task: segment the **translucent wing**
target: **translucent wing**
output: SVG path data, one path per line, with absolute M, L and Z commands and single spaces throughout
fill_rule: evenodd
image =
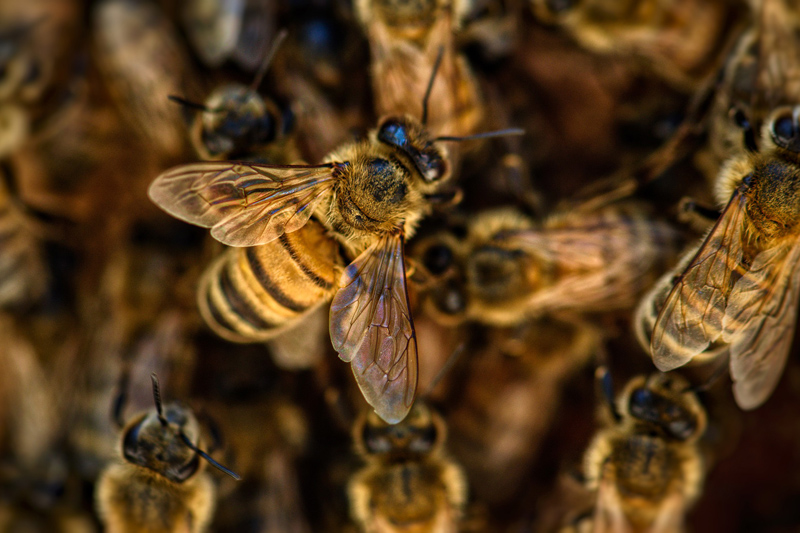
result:
M 686 363 L 702 352 L 721 337 L 727 300 L 733 284 L 732 277 L 734 272 L 742 273 L 746 268 L 743 264 L 742 228 L 744 223 L 746 199 L 740 187 L 733 195 L 718 221 L 711 230 L 696 254 L 670 291 L 654 325 L 650 348 L 655 365 L 662 371 L 669 371 Z
M 273 166 L 232 162 L 202 162 L 175 167 L 158 176 L 149 189 L 149 196 L 158 206 L 179 219 L 204 227 L 209 227 L 214 238 L 229 246 L 254 246 L 272 241 L 284 233 L 299 229 L 307 222 L 317 205 L 333 185 L 335 163 L 316 166 L 297 165 Z
M 340 282 L 340 288 L 332 300 L 330 319 L 330 334 L 333 345 L 343 361 L 350 362 L 357 382 L 366 400 L 381 418 L 390 423 L 397 423 L 405 417 L 413 404 L 418 379 L 416 338 L 407 296 L 402 234 L 398 233 L 386 235 L 356 258 L 347 268 Z
M 528 308 L 533 312 L 546 312 L 567 308 L 585 311 L 618 309 L 634 306 L 637 295 L 650 281 L 652 266 L 668 261 L 676 249 L 677 233 L 666 224 L 627 217 L 618 216 L 597 221 L 596 225 L 587 222 L 586 226 L 524 231 L 508 233 L 506 238 L 511 244 L 511 248 L 523 250 L 546 270 L 557 272 L 557 282 L 533 292 Z
M 633 533 L 633 529 L 623 511 L 622 502 L 618 491 L 613 482 L 604 475 L 598 486 L 593 522 L 592 533 Z
M 777 385 L 785 365 L 794 335 L 800 286 L 800 271 L 796 268 L 800 259 L 800 245 L 796 242 L 791 246 L 778 246 L 760 253 L 754 260 L 750 268 L 735 284 L 729 297 L 723 324 L 723 340 L 730 343 L 731 356 L 730 363 L 731 375 L 734 382 L 734 395 L 739 406 L 744 409 L 753 409 L 761 405 L 769 396 Z

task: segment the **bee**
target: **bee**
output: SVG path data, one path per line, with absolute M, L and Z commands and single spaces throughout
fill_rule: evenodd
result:
M 297 148 L 288 138 L 293 126 L 293 114 L 288 106 L 281 107 L 271 99 L 263 98 L 257 92 L 271 59 L 286 36 L 285 30 L 277 38 L 250 87 L 233 82 L 222 85 L 211 92 L 203 105 L 170 95 L 173 101 L 201 111 L 190 127 L 190 136 L 193 146 L 200 157 L 207 160 L 237 159 L 281 164 L 293 162 L 299 159 Z
M 668 371 L 687 363 L 697 356 L 729 355 L 734 397 L 741 409 L 755 409 L 767 400 L 779 382 L 792 342 L 796 321 L 800 279 L 795 271 L 800 257 L 798 242 L 800 213 L 795 189 L 800 180 L 800 108 L 794 105 L 800 98 L 800 89 L 785 62 L 795 56 L 800 17 L 781 2 L 763 2 L 760 56 L 775 47 L 776 54 L 757 72 L 748 108 L 754 117 L 743 122 L 743 146 L 753 145 L 727 160 L 719 170 L 715 194 L 717 201 L 724 206 L 721 214 L 699 246 L 689 252 L 673 273 L 671 287 L 642 302 L 641 316 L 655 315 L 651 334 L 646 323 L 640 337 L 648 346 L 654 362 L 661 371 Z M 758 117 L 773 101 L 777 104 L 765 117 L 757 140 L 752 131 L 760 122 Z
M 754 21 L 739 38 L 724 70 L 709 118 L 709 149 L 699 155 L 710 160 L 700 160 L 712 182 L 715 181 L 722 163 L 747 151 L 758 151 L 758 137 L 764 122 L 772 111 L 777 107 L 785 105 L 794 106 L 800 99 L 800 87 L 794 73 L 800 61 L 800 55 L 795 48 L 798 40 L 794 33 L 800 25 L 797 9 L 782 0 L 750 1 Z
M 709 75 L 715 72 L 726 49 L 728 32 L 740 13 L 726 0 L 701 1 L 693 0 L 629 0 L 625 1 L 607 0 L 530 0 L 535 14 L 541 20 L 561 26 L 582 46 L 596 53 L 633 57 L 644 66 L 680 89 L 691 90 L 698 87 Z
M 70 55 L 74 50 L 74 38 L 78 29 L 80 14 L 79 4 L 70 0 L 63 2 L 45 0 L 45 1 L 21 3 L 4 2 L 0 7 L 0 84 L 0 158 L 5 158 L 16 151 L 32 135 L 44 127 L 49 116 L 55 113 L 55 107 L 59 107 L 68 90 L 60 86 L 70 86 L 60 80 L 68 75 L 72 61 Z
M 706 411 L 685 379 L 675 374 L 656 374 L 634 377 L 627 385 L 614 404 L 607 373 L 599 368 L 598 373 L 607 402 L 609 421 L 593 438 L 584 456 L 584 471 L 587 487 L 597 492 L 592 520 L 594 531 L 624 532 L 631 531 L 670 532 L 683 531 L 684 514 L 701 495 L 705 474 L 704 459 L 698 443 L 705 431 L 707 420 Z
M 288 326 L 332 296 L 329 335 L 340 358 L 351 364 L 355 378 L 368 403 L 387 421 L 398 423 L 408 413 L 414 398 L 417 381 L 417 343 L 407 295 L 404 241 L 412 236 L 419 221 L 429 211 L 441 184 L 450 179 L 451 169 L 443 140 L 465 140 L 457 137 L 431 137 L 426 127 L 428 93 L 425 93 L 422 122 L 408 115 L 384 117 L 366 139 L 343 145 L 328 155 L 322 164 L 273 166 L 238 162 L 203 162 L 176 167 L 158 176 L 149 189 L 150 198 L 171 215 L 197 225 L 211 228 L 212 236 L 226 245 L 245 248 L 226 252 L 209 270 L 206 281 L 201 281 L 200 308 L 213 327 L 233 340 L 263 340 L 283 326 Z M 346 267 L 337 287 L 334 283 L 340 250 L 353 261 Z M 480 133 L 479 137 L 520 134 L 520 130 Z
M 175 29 L 158 5 L 148 0 L 105 0 L 93 7 L 93 23 L 94 49 L 99 69 L 120 113 L 131 127 L 158 152 L 168 157 L 178 157 L 184 152 L 186 135 L 180 110 L 167 100 L 168 94 L 190 94 L 194 92 L 189 56 L 178 39 Z
M 529 218 L 514 209 L 504 208 L 484 212 L 473 218 L 466 230 L 466 238 L 460 239 L 453 234 L 441 233 L 419 241 L 412 254 L 437 280 L 429 292 L 426 303 L 428 311 L 443 324 L 456 324 L 470 320 L 496 326 L 513 326 L 527 319 L 555 313 L 587 313 L 633 308 L 641 291 L 650 285 L 658 271 L 666 267 L 675 253 L 678 240 L 677 232 L 665 223 L 648 219 L 636 204 L 619 204 L 585 212 L 577 210 L 552 215 L 539 227 Z
M 353 475 L 348 485 L 351 515 L 362 531 L 373 533 L 424 531 L 440 533 L 458 531 L 458 524 L 466 502 L 467 486 L 463 470 L 444 452 L 447 430 L 443 418 L 423 402 L 417 402 L 406 419 L 396 425 L 388 425 L 372 412 L 362 414 L 353 425 L 353 439 L 356 450 L 366 463 L 364 467 Z
M 200 426 L 191 410 L 174 402 L 162 407 L 157 377 L 153 373 L 152 378 L 155 408 L 134 417 L 122 430 L 121 451 L 124 462 L 111 465 L 103 471 L 97 485 L 97 509 L 108 532 L 176 532 L 181 531 L 198 532 L 205 531 L 212 517 L 215 505 L 215 490 L 211 478 L 204 468 L 203 458 L 221 471 L 237 479 L 237 475 L 218 463 L 201 449 Z
M 447 131 L 454 135 L 469 135 L 474 133 L 484 118 L 482 101 L 477 84 L 464 57 L 459 54 L 454 43 L 454 35 L 468 6 L 467 1 L 423 0 L 412 2 L 392 0 L 360 0 L 354 3 L 354 9 L 368 37 L 371 53 L 371 72 L 376 109 L 379 114 L 408 114 L 419 117 L 421 109 L 415 95 L 424 93 L 433 63 L 440 61 L 442 75 L 431 91 L 431 105 L 430 130 L 436 132 Z
M 596 328 L 546 317 L 527 322 L 511 331 L 505 328 L 494 328 L 488 331 L 485 347 L 476 349 L 468 364 L 468 369 L 447 414 L 450 438 L 450 451 L 466 470 L 472 491 L 479 501 L 489 504 L 501 504 L 514 494 L 527 480 L 540 448 L 556 418 L 562 401 L 562 388 L 599 350 L 602 338 Z M 512 342 L 522 346 L 512 351 Z

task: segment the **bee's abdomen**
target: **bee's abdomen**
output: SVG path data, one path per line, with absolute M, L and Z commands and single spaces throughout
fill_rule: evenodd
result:
M 209 326 L 221 337 L 237 342 L 257 342 L 269 339 L 313 308 L 331 298 L 337 287 L 338 246 L 335 241 L 326 235 L 323 226 L 311 220 L 300 230 L 286 234 L 267 244 L 245 248 L 231 248 L 213 262 L 201 278 L 198 296 L 200 311 Z

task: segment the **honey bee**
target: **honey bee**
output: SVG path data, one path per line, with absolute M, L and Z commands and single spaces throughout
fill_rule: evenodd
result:
M 446 426 L 442 417 L 422 402 L 417 402 L 406 419 L 396 425 L 388 425 L 371 412 L 362 414 L 353 426 L 353 440 L 356 449 L 367 465 L 353 475 L 348 486 L 351 515 L 362 531 L 372 533 L 425 531 L 440 533 L 458 531 L 458 523 L 462 515 L 467 495 L 466 479 L 461 469 L 445 452 Z
M 391 0 L 360 0 L 354 3 L 354 9 L 369 39 L 371 52 L 371 72 L 376 109 L 381 114 L 421 116 L 419 102 L 415 96 L 424 93 L 432 66 L 439 60 L 442 75 L 431 89 L 430 128 L 433 132 L 447 131 L 454 135 L 469 135 L 474 133 L 483 119 L 483 106 L 476 82 L 465 60 L 456 49 L 453 36 L 469 3 L 463 1 L 425 0 L 410 2 Z
M 215 489 L 210 476 L 204 469 L 203 458 L 222 471 L 238 479 L 236 474 L 219 464 L 201 449 L 200 426 L 191 410 L 174 402 L 162 407 L 157 378 L 152 374 L 155 408 L 134 417 L 122 430 L 121 454 L 124 462 L 111 465 L 104 470 L 97 484 L 97 510 L 109 533 L 154 531 L 167 532 L 198 532 L 205 531 L 212 517 L 215 505 Z
M 17 150 L 29 137 L 43 127 L 46 121 L 63 99 L 68 83 L 62 83 L 61 78 L 66 77 L 71 69 L 73 47 L 80 16 L 80 4 L 73 1 L 44 0 L 37 2 L 3 2 L 0 7 L 0 85 L 0 158 L 4 158 Z
M 564 384 L 582 368 L 599 349 L 602 337 L 596 328 L 549 318 L 530 321 L 512 331 L 502 328 L 494 328 L 488 332 L 485 347 L 476 348 L 458 392 L 451 404 L 455 405 L 447 414 L 450 438 L 450 451 L 466 470 L 472 491 L 479 501 L 492 505 L 508 501 L 530 476 L 530 469 L 551 426 L 555 422 L 562 400 Z M 522 347 L 512 351 L 510 338 Z
M 729 354 L 735 400 L 742 409 L 754 409 L 766 401 L 779 382 L 791 345 L 796 322 L 800 278 L 794 270 L 800 258 L 796 185 L 800 180 L 800 109 L 794 105 L 800 97 L 800 90 L 785 61 L 795 60 L 800 16 L 781 2 L 763 2 L 758 57 L 774 49 L 777 53 L 755 71 L 748 104 L 744 126 L 744 149 L 724 163 L 718 174 L 715 195 L 720 205 L 724 205 L 722 213 L 698 248 L 691 250 L 673 273 L 671 288 L 666 296 L 664 290 L 642 302 L 641 316 L 656 314 L 651 335 L 645 322 L 640 338 L 647 342 L 655 364 L 662 371 L 671 370 L 687 363 L 698 355 Z M 759 137 L 747 138 L 760 121 L 760 116 L 771 103 L 777 103 L 764 118 Z M 749 62 L 750 53 L 740 59 Z
M 721 58 L 726 50 L 726 41 L 730 27 L 740 14 L 733 4 L 725 0 L 704 1 L 690 0 L 629 0 L 625 1 L 607 0 L 531 0 L 534 12 L 541 20 L 560 25 L 584 47 L 597 53 L 622 55 L 632 57 L 654 72 L 679 88 L 692 90 L 717 69 Z
M 430 210 L 435 192 L 452 174 L 443 140 L 464 140 L 457 137 L 431 137 L 423 122 L 408 116 L 386 116 L 366 140 L 345 144 L 327 156 L 322 164 L 274 166 L 236 162 L 204 162 L 175 167 L 156 178 L 149 190 L 150 198 L 165 211 L 187 222 L 210 228 L 212 236 L 226 245 L 245 249 L 228 251 L 210 269 L 200 288 L 201 310 L 216 330 L 235 340 L 263 340 L 331 297 L 330 334 L 334 348 L 351 367 L 364 397 L 387 422 L 402 421 L 413 403 L 417 381 L 417 346 L 407 293 L 403 242 L 414 234 L 417 223 Z M 338 291 L 334 283 L 339 259 L 339 247 L 352 260 L 339 281 Z M 483 133 L 480 137 L 522 133 L 518 130 Z
M 439 278 L 428 295 L 427 310 L 443 324 L 455 324 L 470 320 L 497 326 L 513 326 L 529 318 L 563 312 L 585 313 L 625 309 L 633 307 L 639 294 L 652 282 L 655 274 L 669 263 L 675 252 L 678 235 L 668 224 L 646 218 L 644 212 L 634 204 L 618 204 L 587 212 L 575 211 L 552 215 L 539 227 L 530 219 L 515 210 L 506 208 L 484 212 L 471 219 L 465 239 L 458 239 L 453 234 L 441 233 L 419 241 L 413 255 L 430 273 Z
M 706 428 L 707 416 L 705 410 L 685 380 L 677 375 L 654 374 L 648 377 L 639 376 L 631 380 L 617 399 L 616 408 L 611 397 L 607 399 L 612 420 L 595 435 L 584 456 L 584 470 L 587 486 L 597 493 L 592 519 L 594 532 L 625 532 L 646 531 L 655 533 L 682 532 L 685 513 L 701 495 L 705 474 L 704 459 L 698 443 Z M 581 525 L 577 530 L 585 531 Z
M 166 99 L 169 94 L 194 94 L 189 57 L 177 37 L 175 29 L 158 5 L 148 0 L 106 0 L 93 7 L 93 32 L 97 64 L 122 116 L 133 129 L 156 150 L 168 157 L 179 157 L 185 149 L 185 130 L 180 110 Z
M 293 125 L 293 114 L 288 106 L 281 107 L 274 101 L 260 96 L 257 91 L 272 57 L 287 33 L 283 31 L 277 38 L 250 87 L 233 82 L 218 87 L 209 95 L 204 104 L 198 104 L 173 96 L 169 98 L 201 112 L 190 127 L 190 136 L 193 146 L 200 157 L 207 160 L 220 160 L 225 159 L 248 160 L 278 164 L 294 162 L 299 159 L 297 149 L 288 137 Z

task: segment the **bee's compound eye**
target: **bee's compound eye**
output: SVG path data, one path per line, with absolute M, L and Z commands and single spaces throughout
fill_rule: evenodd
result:
M 629 402 L 629 409 L 632 416 L 641 419 L 649 419 L 653 417 L 653 404 L 654 400 L 653 395 L 648 389 L 642 388 L 636 388 L 631 394 Z
M 793 121 L 791 116 L 781 116 L 774 121 L 772 127 L 773 133 L 777 139 L 785 140 L 787 142 L 792 140 L 795 136 L 796 132 L 794 126 Z
M 800 108 L 795 108 L 792 113 L 784 113 L 775 118 L 770 125 L 770 131 L 772 138 L 776 145 L 793 152 L 800 153 L 800 130 L 798 127 L 798 121 L 800 121 Z
M 408 135 L 406 125 L 397 119 L 389 119 L 381 125 L 378 134 L 378 139 L 383 142 L 394 147 L 403 148 L 408 144 Z
M 424 254 L 423 263 L 430 273 L 435 275 L 439 275 L 445 272 L 453 263 L 453 253 L 450 247 L 441 244 L 429 247 Z

